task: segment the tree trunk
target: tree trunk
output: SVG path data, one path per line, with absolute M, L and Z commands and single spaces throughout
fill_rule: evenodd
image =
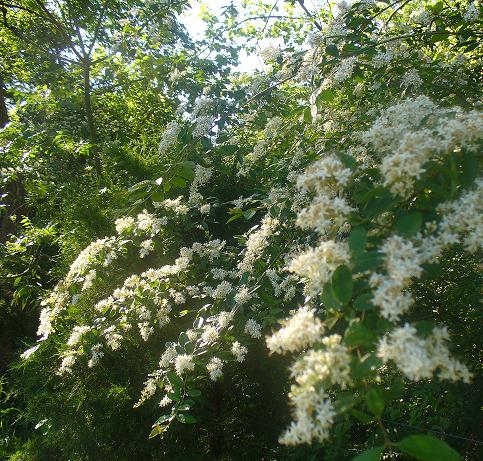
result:
M 102 176 L 99 147 L 97 141 L 97 132 L 93 114 L 90 78 L 90 62 L 88 58 L 83 63 L 84 92 L 84 103 L 88 125 L 89 139 L 91 146 L 91 150 L 94 161 L 95 170 L 99 178 Z
M 4 86 L 2 75 L 0 73 L 0 128 L 3 128 L 9 121 L 8 112 L 6 102 L 6 92 Z

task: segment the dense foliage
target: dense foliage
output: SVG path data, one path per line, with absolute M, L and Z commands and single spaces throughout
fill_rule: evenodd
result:
M 475 2 L 443 1 L 352 2 L 309 8 L 303 1 L 230 3 L 219 16 L 203 15 L 209 27 L 205 39 L 194 41 L 180 22 L 187 2 L 127 1 L 11 1 L 0 1 L 2 15 L 1 44 L 6 51 L 0 59 L 2 179 L 0 298 L 1 340 L 2 456 L 11 460 L 201 459 L 226 460 L 479 460 L 483 453 L 481 423 L 480 257 L 483 238 L 481 159 L 483 120 L 481 109 L 481 7 Z M 240 52 L 254 51 L 264 60 L 263 71 L 235 72 Z M 269 37 L 280 43 L 261 50 L 256 43 Z

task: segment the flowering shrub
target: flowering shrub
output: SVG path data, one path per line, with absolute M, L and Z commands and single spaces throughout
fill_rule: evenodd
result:
M 339 12 L 322 30 L 309 37 L 310 48 L 290 54 L 281 50 L 270 54 L 276 83 L 253 95 L 246 105 L 200 98 L 193 107 L 180 109 L 178 121 L 170 122 L 162 134 L 158 150 L 182 153 L 188 143 L 194 154 L 171 167 L 163 179 L 149 184 L 144 212 L 116 220 L 116 235 L 94 242 L 80 254 L 67 275 L 43 303 L 38 344 L 24 354 L 26 360 L 55 338 L 60 356 L 54 371 L 82 379 L 83 369 L 99 367 L 108 355 L 112 359 L 126 347 L 151 348 L 159 353 L 158 366 L 146 372 L 145 384 L 134 407 L 156 398 L 163 414 L 154 422 L 150 437 L 166 433 L 175 422 L 196 423 L 193 413 L 201 402 L 203 382 L 220 380 L 226 367 L 242 366 L 254 342 L 263 341 L 271 354 L 292 354 L 290 402 L 294 418 L 279 440 L 287 446 L 329 441 L 334 424 L 347 416 L 365 423 L 378 422 L 384 442 L 357 458 L 378 460 L 383 452 L 399 450 L 419 459 L 458 459 L 458 454 L 446 444 L 428 436 L 415 435 L 396 442 L 386 431 L 382 416 L 406 382 L 437 379 L 471 383 L 474 373 L 452 347 L 449 328 L 436 322 L 432 310 L 423 311 L 413 293 L 419 281 L 431 279 L 450 251 L 477 253 L 483 240 L 482 186 L 479 170 L 483 131 L 483 115 L 475 99 L 478 67 L 472 47 L 480 36 L 476 26 L 480 9 L 473 3 L 427 3 L 416 12 L 408 1 L 387 5 L 366 1 L 339 5 Z M 129 273 L 114 289 L 107 279 L 121 267 L 140 267 L 147 264 L 142 272 Z M 424 444 L 430 444 L 435 457 L 424 457 Z M 168 323 L 170 336 L 162 336 Z M 246 222 L 258 222 L 247 230 Z

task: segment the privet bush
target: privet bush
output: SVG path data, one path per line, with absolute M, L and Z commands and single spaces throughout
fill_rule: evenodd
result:
M 158 180 L 141 182 L 132 190 L 138 211 L 115 221 L 116 234 L 93 242 L 81 252 L 69 271 L 43 303 L 37 344 L 23 354 L 26 368 L 42 363 L 43 373 L 52 372 L 61 387 L 84 383 L 108 366 L 122 367 L 127 353 L 151 358 L 137 365 L 144 370 L 144 385 L 133 404 L 136 409 L 153 400 L 159 407 L 159 418 L 152 422 L 150 437 L 163 436 L 178 424 L 207 423 L 196 416 L 202 406 L 207 382 L 219 380 L 227 370 L 242 369 L 256 343 L 264 343 L 270 354 L 291 354 L 289 400 L 293 418 L 287 428 L 280 427 L 280 444 L 291 445 L 330 442 L 338 426 L 352 419 L 381 431 L 367 451 L 355 459 L 372 461 L 397 451 L 422 460 L 460 459 L 458 453 L 440 439 L 416 433 L 400 439 L 386 428 L 385 413 L 400 404 L 403 393 L 409 406 L 411 382 L 431 384 L 434 380 L 461 382 L 470 389 L 475 375 L 462 352 L 452 345 L 451 329 L 442 323 L 437 308 L 421 303 L 420 288 L 441 276 L 439 270 L 457 255 L 477 255 L 483 238 L 482 181 L 479 174 L 483 119 L 477 97 L 479 93 L 477 46 L 481 33 L 478 4 L 462 2 L 422 2 L 416 11 L 414 2 L 379 3 L 366 1 L 340 5 L 327 25 L 307 38 L 304 50 L 270 49 L 263 54 L 270 66 L 265 81 L 254 78 L 243 104 L 226 94 L 211 98 L 209 89 L 192 105 L 182 106 L 162 134 L 158 151 L 177 159 Z

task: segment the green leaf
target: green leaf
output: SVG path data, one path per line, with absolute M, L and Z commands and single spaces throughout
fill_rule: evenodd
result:
M 181 396 L 180 392 L 168 392 L 167 394 L 168 398 L 172 400 L 173 401 L 177 402 L 177 401 L 181 400 Z
M 344 343 L 350 347 L 355 346 L 368 346 L 373 344 L 375 340 L 375 336 L 374 332 L 366 327 L 360 323 L 353 323 L 347 330 L 344 337 Z
M 151 196 L 151 200 L 154 202 L 161 202 L 164 200 L 164 196 L 163 192 L 159 191 L 155 191 Z
M 356 255 L 362 253 L 364 250 L 367 239 L 367 233 L 365 228 L 361 227 L 357 227 L 351 230 L 349 237 L 349 246 L 352 253 Z
M 168 371 L 166 374 L 167 377 L 173 387 L 175 391 L 181 388 L 183 384 L 182 380 L 181 379 L 176 373 L 172 371 Z
M 399 234 L 405 237 L 410 237 L 414 235 L 418 232 L 421 227 L 422 223 L 422 215 L 420 212 L 416 212 L 407 215 L 398 220 L 395 224 L 395 228 Z
M 359 296 L 354 300 L 353 305 L 356 310 L 361 311 L 369 310 L 373 308 L 373 306 L 370 302 L 373 296 L 372 293 L 364 293 Z
M 332 309 L 338 310 L 342 307 L 334 297 L 332 289 L 332 284 L 328 281 L 324 286 L 324 288 L 321 297 L 323 303 L 327 308 Z
M 330 45 L 328 45 L 325 49 L 326 53 L 332 56 L 337 57 L 339 56 L 339 51 L 336 45 L 332 44 Z
M 162 434 L 166 430 L 166 426 L 164 426 L 156 425 L 151 431 L 149 435 L 149 439 L 153 438 Z
M 368 424 L 372 422 L 374 418 L 366 413 L 356 409 L 352 409 L 350 412 L 351 415 L 359 421 L 364 424 Z
M 154 424 L 153 423 L 153 427 L 160 424 L 165 422 L 171 419 L 172 415 L 170 414 L 165 414 L 158 418 Z
M 376 251 L 368 251 L 370 252 L 365 252 L 358 256 L 355 260 L 354 270 L 353 268 L 354 273 L 365 272 L 363 271 L 374 269 L 378 267 L 382 262 L 383 254 Z
M 351 409 L 357 402 L 357 397 L 354 395 L 348 395 L 341 398 L 335 402 L 335 408 L 338 414 L 339 413 L 343 413 Z
M 392 207 L 395 202 L 394 198 L 388 194 L 384 194 L 379 197 L 377 197 L 369 201 L 367 205 L 364 210 L 364 214 L 369 218 L 373 218 L 377 216 Z
M 244 215 L 245 220 L 250 220 L 255 214 L 257 210 L 252 208 L 247 210 L 246 209 L 243 213 L 243 217 Z
M 374 353 L 370 353 L 361 358 L 353 357 L 351 364 L 352 375 L 354 379 L 359 379 L 367 377 L 367 376 L 376 374 L 378 368 L 381 364 L 380 359 L 376 357 Z
M 193 416 L 189 414 L 183 413 L 181 413 L 176 415 L 177 420 L 184 424 L 193 424 L 197 422 L 196 418 Z
M 178 341 L 181 346 L 183 346 L 189 341 L 189 337 L 188 336 L 185 332 L 181 332 L 179 336 L 179 337 Z
M 193 397 L 198 397 L 202 395 L 202 392 L 200 390 L 196 389 L 191 389 L 186 393 L 190 396 Z
M 379 389 L 375 388 L 370 388 L 366 395 L 366 403 L 368 408 L 373 414 L 377 416 L 381 415 L 384 409 L 384 402 L 383 398 Z
M 459 454 L 454 449 L 444 442 L 434 437 L 426 435 L 412 435 L 395 444 L 395 446 L 405 453 L 421 461 L 457 461 L 461 459 Z
M 177 407 L 178 410 L 181 411 L 185 411 L 190 409 L 195 403 L 193 400 L 189 399 L 187 400 L 186 400 Z
M 193 354 L 195 350 L 196 346 L 196 343 L 192 342 L 187 342 L 184 346 L 184 348 L 187 354 Z
M 332 291 L 334 296 L 336 300 L 343 304 L 347 304 L 350 300 L 352 296 L 353 289 L 353 285 L 352 274 L 350 270 L 347 266 L 343 265 L 337 268 L 334 272 L 332 276 Z
M 365 451 L 362 453 L 356 456 L 352 461 L 379 461 L 384 450 L 384 447 L 376 447 Z
M 238 213 L 240 214 L 236 214 L 228 219 L 226 222 L 227 225 L 229 223 L 244 216 L 243 213 Z
M 325 102 L 330 102 L 334 100 L 336 94 L 334 89 L 325 89 L 321 91 L 320 92 L 315 100 L 318 102 L 322 101 Z

